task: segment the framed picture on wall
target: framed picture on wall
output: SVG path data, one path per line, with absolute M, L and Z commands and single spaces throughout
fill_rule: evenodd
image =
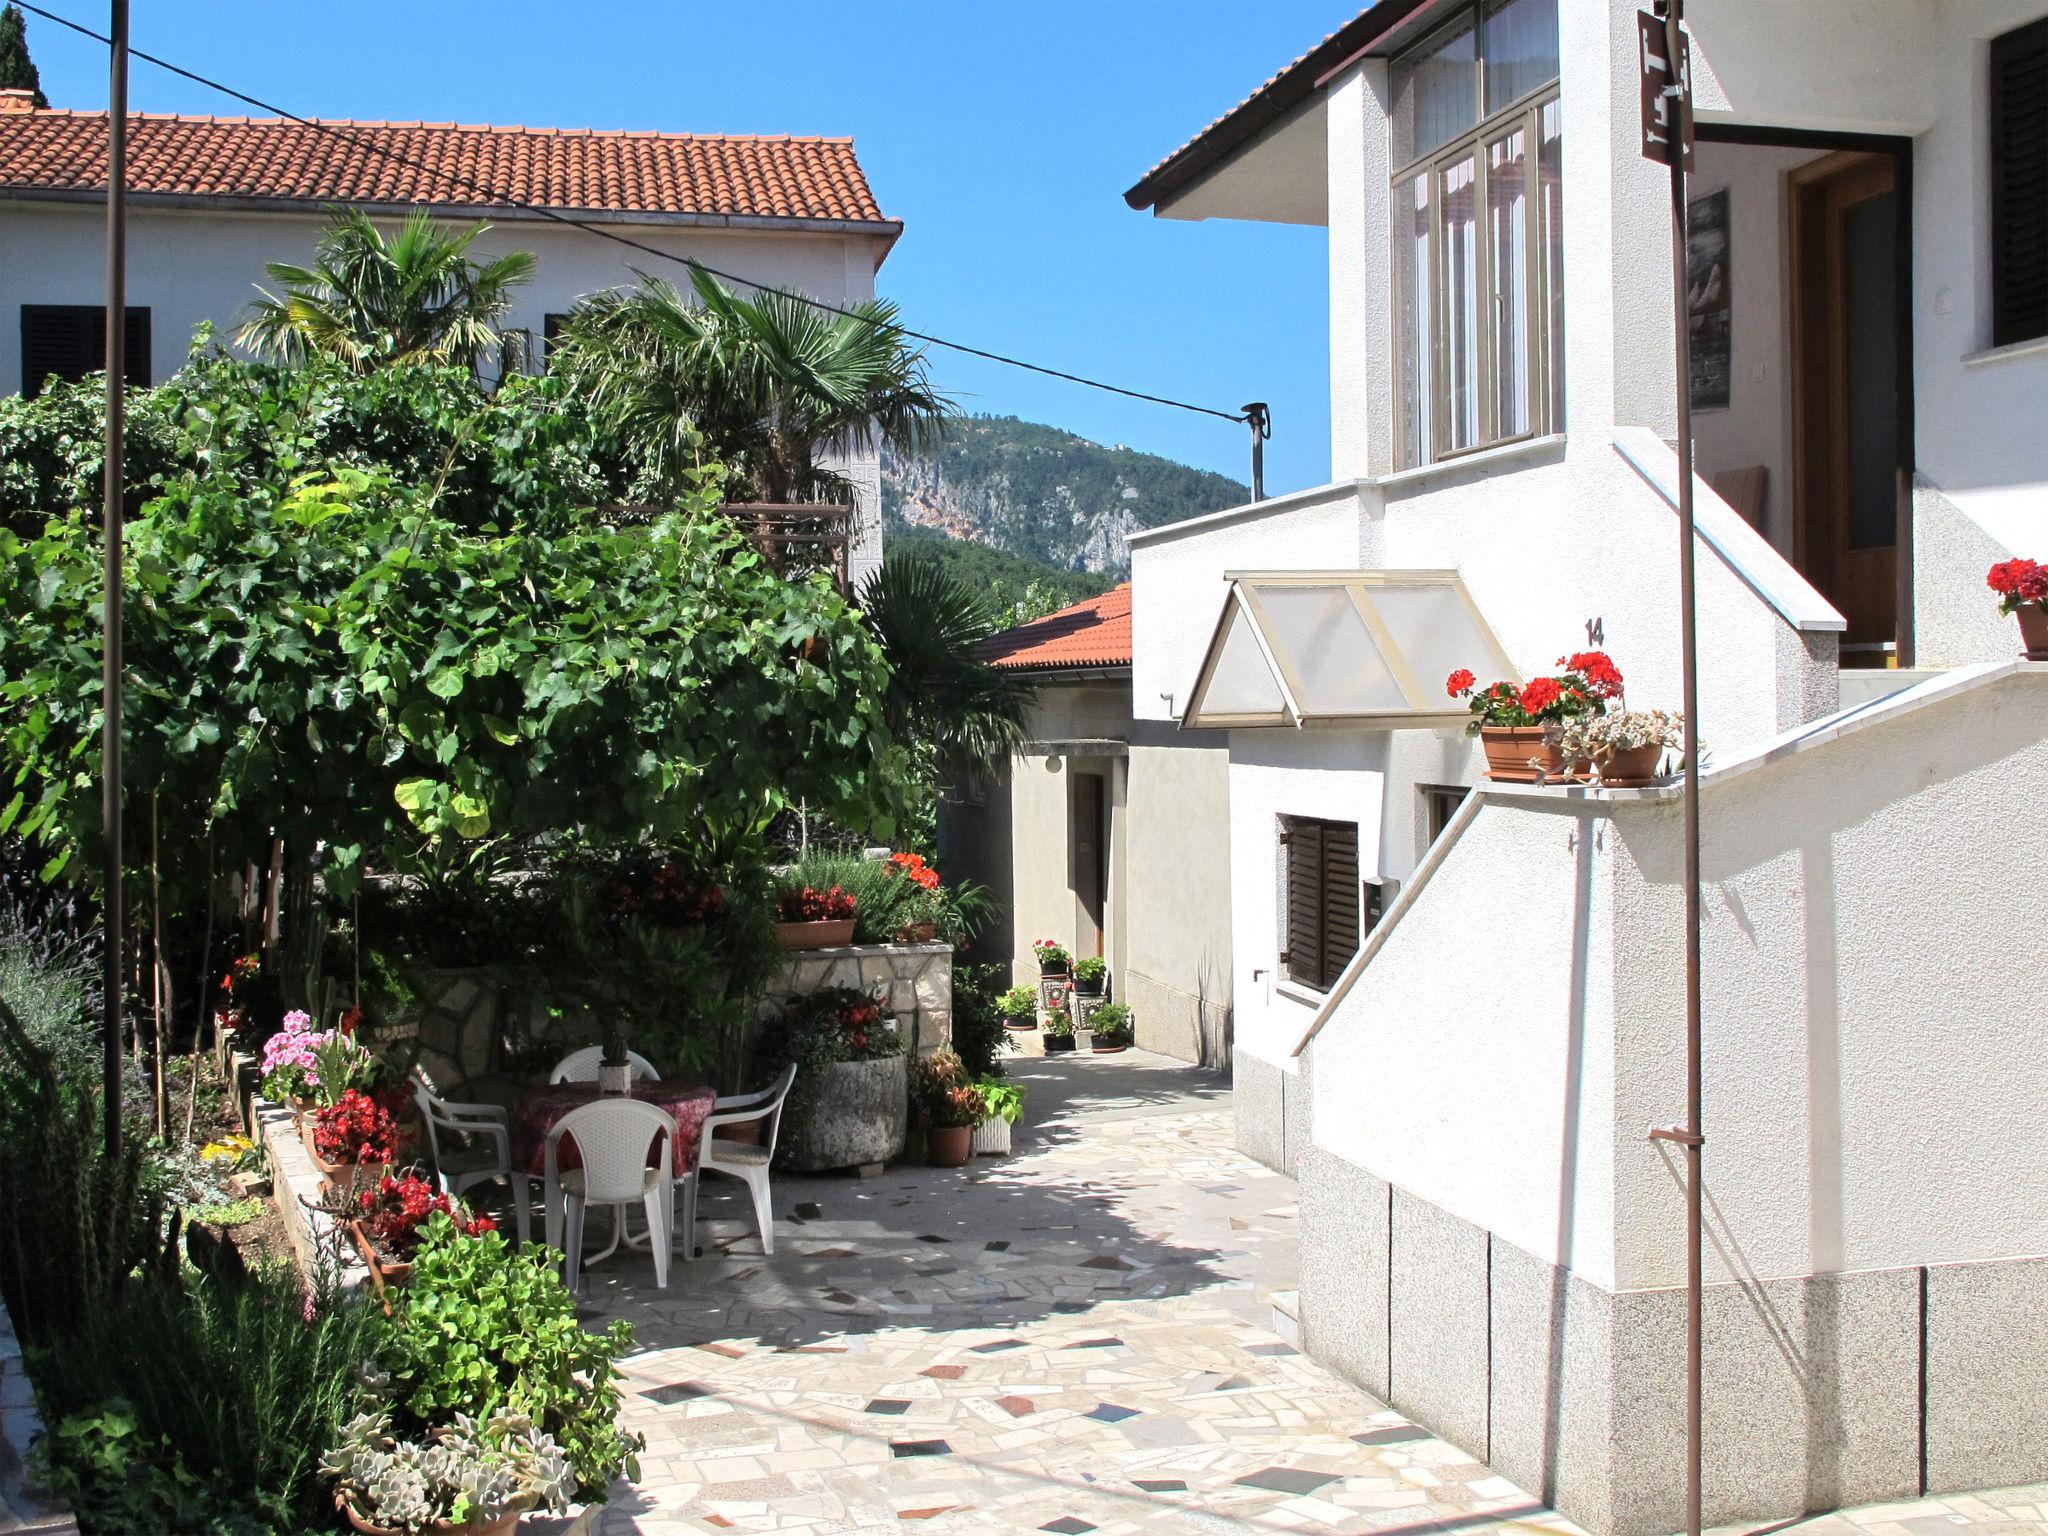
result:
M 1725 189 L 1691 200 L 1688 207 L 1687 258 L 1691 407 L 1697 411 L 1729 408 L 1731 392 L 1731 288 L 1729 194 Z

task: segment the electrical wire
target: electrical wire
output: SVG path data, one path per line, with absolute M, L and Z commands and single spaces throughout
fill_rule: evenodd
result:
M 575 228 L 649 255 L 764 293 L 770 293 L 834 315 L 854 319 L 902 337 L 1116 395 L 1243 424 L 1249 419 L 1245 412 L 1231 412 L 1129 388 L 959 342 L 852 311 L 809 296 L 752 281 L 689 257 L 677 256 L 620 233 L 555 210 L 519 201 L 468 177 L 417 160 L 353 132 L 342 124 L 307 118 L 180 65 L 131 46 L 130 56 L 280 119 L 343 140 L 388 160 L 474 193 L 493 204 Z M 110 47 L 111 38 L 28 0 L 14 0 L 21 9 Z

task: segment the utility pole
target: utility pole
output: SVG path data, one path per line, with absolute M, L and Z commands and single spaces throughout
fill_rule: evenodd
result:
M 1256 503 L 1264 500 L 1263 465 L 1264 443 L 1271 438 L 1271 412 L 1266 402 L 1250 402 L 1242 407 L 1242 419 L 1251 431 L 1251 501 Z
M 1691 417 L 1686 177 L 1693 148 L 1688 52 L 1682 25 L 1683 0 L 1656 0 L 1656 15 L 1640 15 L 1644 154 L 1667 164 L 1670 186 L 1675 357 L 1684 774 L 1682 792 L 1685 947 L 1686 1119 L 1683 1127 L 1653 1130 L 1652 1138 L 1680 1144 L 1685 1155 L 1687 1220 L 1686 1530 L 1698 1536 L 1702 1527 L 1703 1409 L 1703 1233 L 1702 902 L 1695 576 L 1694 463 Z
M 122 614 L 122 548 L 124 501 L 126 128 L 129 0 L 111 0 L 107 178 L 107 303 L 105 323 L 106 416 L 103 489 L 102 866 L 104 1050 L 103 1107 L 106 1153 L 113 1160 L 121 1150 L 121 1117 L 123 992 L 122 723 L 123 697 Z

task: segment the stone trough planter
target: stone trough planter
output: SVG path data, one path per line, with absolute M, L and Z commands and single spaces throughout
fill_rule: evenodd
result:
M 899 1055 L 875 1060 L 834 1063 L 827 1067 L 814 1099 L 814 1110 L 803 1125 L 784 1123 L 775 1160 L 778 1166 L 799 1173 L 879 1165 L 901 1156 L 905 1145 L 907 1112 L 907 1056 Z

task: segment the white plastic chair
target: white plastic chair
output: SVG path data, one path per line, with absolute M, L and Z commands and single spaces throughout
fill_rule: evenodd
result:
M 547 1240 L 552 1247 L 559 1242 L 566 1256 L 565 1283 L 575 1292 L 583 1263 L 582 1250 L 586 1212 L 591 1205 L 615 1208 L 612 1243 L 595 1258 L 606 1257 L 620 1246 L 627 1209 L 636 1203 L 645 1209 L 658 1287 L 666 1288 L 674 1222 L 674 1181 L 672 1173 L 676 1128 L 673 1118 L 656 1105 L 628 1098 L 607 1098 L 576 1108 L 551 1127 L 546 1138 L 544 1164 Z M 583 1166 L 565 1171 L 559 1168 L 559 1146 L 565 1134 L 575 1139 Z M 660 1137 L 659 1160 L 650 1167 L 647 1154 Z
M 771 1086 L 757 1092 L 720 1098 L 699 1132 L 697 1168 L 686 1184 L 683 1231 L 687 1236 L 689 1253 L 695 1255 L 695 1218 L 698 1186 L 703 1172 L 714 1171 L 745 1182 L 751 1194 L 764 1253 L 773 1254 L 772 1204 L 769 1175 L 784 1103 L 797 1075 L 797 1067 L 790 1063 Z M 765 1121 L 759 1145 L 713 1140 L 713 1131 L 719 1127 Z
M 412 1075 L 415 1100 L 425 1126 L 429 1156 L 440 1192 L 458 1200 L 471 1187 L 503 1178 L 509 1187 L 518 1243 L 523 1246 L 529 1241 L 530 1175 L 512 1166 L 508 1114 L 502 1107 L 481 1103 L 451 1102 L 439 1096 L 416 1066 Z
M 603 1051 L 601 1046 L 590 1046 L 571 1053 L 556 1064 L 550 1076 L 550 1084 L 569 1082 L 593 1082 L 598 1080 Z M 659 1080 L 659 1070 L 646 1058 L 629 1050 L 630 1081 Z

